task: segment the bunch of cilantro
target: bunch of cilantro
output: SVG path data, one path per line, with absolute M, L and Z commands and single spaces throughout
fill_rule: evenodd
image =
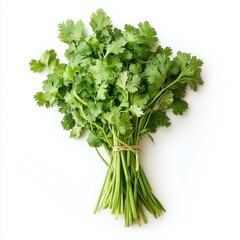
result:
M 70 136 L 79 139 L 86 130 L 88 134 L 87 140 L 90 146 L 96 148 L 100 157 L 109 167 L 94 212 L 101 208 L 109 208 L 117 219 L 120 214 L 124 214 L 125 226 L 131 226 L 135 220 L 140 226 L 141 219 L 145 224 L 147 220 L 144 211 L 144 207 L 156 218 L 164 211 L 163 206 L 154 195 L 139 161 L 139 147 L 141 139 L 147 135 L 152 139 L 151 133 L 155 132 L 160 127 L 168 127 L 171 123 L 167 114 L 170 109 L 175 115 L 181 115 L 188 109 L 188 105 L 184 98 L 188 86 L 195 92 L 203 82 L 200 75 L 201 71 L 202 61 L 186 53 L 179 52 L 173 58 L 172 51 L 169 47 L 163 48 L 157 44 L 158 40 L 156 32 L 147 21 L 139 23 L 137 27 L 126 24 L 123 30 L 113 27 L 111 20 L 101 8 L 92 14 L 90 24 L 93 32 L 90 36 L 85 33 L 84 25 L 81 20 L 75 22 L 69 19 L 64 23 L 59 24 L 59 39 L 68 46 L 65 53 L 68 63 L 60 63 L 54 50 L 45 51 L 38 60 L 31 60 L 30 65 L 32 72 L 47 72 L 47 78 L 43 83 L 43 88 L 41 92 L 36 93 L 35 98 L 39 106 L 51 107 L 56 105 L 63 116 L 62 125 L 65 130 L 70 130 Z M 103 146 L 109 157 L 108 163 L 97 149 Z

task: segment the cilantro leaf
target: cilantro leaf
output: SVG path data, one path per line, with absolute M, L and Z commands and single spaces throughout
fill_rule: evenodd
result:
M 150 132 L 156 132 L 157 128 L 160 127 L 169 127 L 171 124 L 169 117 L 166 114 L 166 112 L 159 110 L 152 113 L 147 126 L 147 130 L 148 128 Z
M 149 99 L 148 95 L 139 94 L 135 93 L 134 95 L 133 93 L 132 100 L 133 104 L 135 104 L 142 109 L 144 109 L 146 105 L 147 104 Z
M 100 147 L 102 143 L 101 144 L 101 140 L 99 140 L 99 139 L 96 135 L 91 132 L 90 131 L 87 139 L 88 144 L 92 147 Z
M 138 74 L 142 72 L 142 65 L 140 63 L 136 63 L 134 64 L 130 64 L 129 69 L 130 72 L 134 74 Z
M 63 75 L 64 81 L 64 85 L 66 85 L 66 86 L 70 84 L 68 83 L 72 83 L 74 77 L 77 70 L 72 68 L 73 67 L 67 66 L 65 71 Z
M 131 105 L 131 107 L 129 109 L 130 112 L 134 115 L 138 117 L 141 117 L 139 116 L 143 115 L 143 113 L 142 109 L 135 104 L 133 105 Z
M 62 125 L 65 130 L 69 130 L 73 128 L 75 126 L 75 122 L 72 115 L 68 113 L 69 114 L 66 114 L 61 122 Z
M 89 45 L 86 41 L 83 41 L 79 43 L 76 49 L 76 53 L 80 55 L 82 58 L 87 56 L 91 55 L 92 51 L 90 46 Z
M 157 85 L 160 87 L 164 81 L 164 80 L 158 69 L 158 65 L 152 62 L 149 62 L 146 67 L 145 72 L 146 75 L 149 83 L 151 84 L 158 83 Z
M 174 98 L 179 99 L 181 99 L 185 97 L 186 93 L 187 84 L 185 83 L 186 84 L 182 83 L 178 83 L 177 85 L 176 83 L 174 87 L 172 87 L 172 91 L 174 95 Z
M 50 73 L 52 73 L 56 72 L 60 73 L 64 72 L 65 66 L 66 66 L 65 64 L 61 64 L 57 58 L 57 56 L 55 50 L 51 49 L 52 50 L 48 50 L 41 54 L 40 59 L 38 60 L 33 59 L 30 63 L 30 69 L 34 72 L 40 72 L 44 70 Z
M 84 37 L 84 25 L 82 21 L 80 20 L 76 22 L 76 25 L 73 20 L 67 20 L 66 23 L 60 23 L 58 27 L 59 29 L 59 36 L 58 36 L 61 41 L 69 44 L 75 40 L 79 40 L 80 38 Z
M 107 91 L 108 85 L 108 84 L 104 82 L 105 83 L 102 83 L 99 87 L 97 91 L 97 97 L 95 97 L 99 100 L 105 100 L 106 98 Z
M 181 99 L 179 99 L 175 100 L 171 105 L 172 111 L 175 115 L 182 115 L 188 108 L 188 103 L 185 101 Z
M 166 109 L 170 106 L 173 101 L 173 95 L 172 91 L 168 90 L 162 95 L 162 96 L 159 102 L 159 105 L 161 109 Z
M 79 103 L 76 99 L 74 95 L 73 91 L 69 92 L 68 91 L 64 97 L 64 99 L 67 104 L 71 109 L 75 109 L 79 107 Z
M 57 104 L 59 109 L 58 108 L 59 112 L 63 113 L 67 113 L 69 111 L 69 107 L 67 103 L 63 100 L 58 100 Z
M 99 85 L 105 81 L 111 76 L 111 72 L 107 63 L 105 60 L 97 60 L 95 65 L 90 67 L 90 69 L 95 80 L 96 80 L 96 84 Z
M 179 51 L 178 53 L 177 51 L 177 55 L 174 60 L 180 67 L 180 68 L 183 72 L 184 69 L 187 65 L 191 57 L 190 54 L 184 53 L 183 53 Z
M 50 106 L 49 98 L 50 100 L 49 94 L 46 94 L 42 92 L 38 92 L 34 95 L 34 99 L 38 102 L 36 103 L 40 106 L 46 106 L 44 107 L 49 108 Z
M 129 115 L 129 112 L 123 112 L 121 115 L 120 119 L 118 120 L 117 124 L 119 131 L 121 134 L 125 134 L 126 132 L 127 131 L 132 129 L 132 125 L 131 121 L 132 117 L 130 113 Z
M 133 93 L 138 91 L 138 85 L 140 84 L 141 78 L 137 75 L 133 75 L 132 79 L 129 81 L 128 82 L 126 86 L 126 89 L 131 93 Z
M 140 33 L 139 29 L 135 28 L 135 27 L 128 24 L 127 23 L 124 27 L 125 31 L 123 33 L 124 37 L 127 41 L 130 46 L 133 46 L 131 45 L 137 42 L 140 35 Z
M 91 26 L 93 31 L 96 32 L 98 32 L 100 30 L 107 29 L 111 29 L 112 27 L 111 20 L 102 9 L 98 9 L 95 14 L 94 12 L 91 17 L 90 26 Z
M 144 21 L 146 22 L 140 23 L 138 24 L 140 31 L 140 35 L 149 46 L 152 47 L 158 42 L 157 34 L 154 28 L 151 27 L 148 21 Z
M 88 105 L 90 111 L 93 117 L 96 118 L 102 113 L 102 103 L 98 102 L 100 103 L 97 103 L 89 102 Z
M 39 61 L 38 61 L 34 59 L 32 61 L 31 59 L 30 66 L 31 70 L 34 72 L 42 72 L 40 71 L 44 70 L 45 66 L 44 64 Z
M 126 70 L 125 72 L 121 73 L 117 80 L 116 85 L 121 88 L 125 90 L 126 89 L 126 85 L 128 80 L 128 74 Z
M 120 112 L 117 107 L 113 107 L 109 112 L 104 112 L 102 115 L 102 116 L 108 123 L 117 125 L 118 122 L 120 118 Z
M 70 137 L 76 139 L 80 139 L 78 138 L 82 137 L 83 132 L 84 128 L 81 126 L 76 126 L 71 130 L 70 135 Z
M 120 53 L 123 53 L 124 49 L 123 46 L 128 42 L 122 37 L 120 38 L 119 38 L 116 40 L 110 43 L 107 48 L 106 51 L 105 57 L 111 53 L 115 54 L 116 55 Z

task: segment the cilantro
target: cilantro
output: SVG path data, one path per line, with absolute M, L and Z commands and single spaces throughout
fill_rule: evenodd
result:
M 80 20 L 76 22 L 76 24 L 71 20 L 67 20 L 66 23 L 63 23 L 59 24 L 59 36 L 58 36 L 60 40 L 66 43 L 71 43 L 72 41 L 81 39 L 84 35 L 84 26 L 82 21 Z
M 106 53 L 105 58 L 108 54 L 112 53 L 116 55 L 120 53 L 123 53 L 124 49 L 123 46 L 128 42 L 122 37 L 121 37 L 116 40 L 111 42 L 108 46 L 106 50 Z
M 99 9 L 96 11 L 97 12 L 92 14 L 90 24 L 94 32 L 99 32 L 97 31 L 105 29 L 109 28 L 112 29 L 111 20 L 105 13 L 102 9 Z
M 172 112 L 176 115 L 182 115 L 188 108 L 188 103 L 185 101 L 181 99 L 177 99 L 179 100 L 175 100 L 171 106 L 172 110 Z
M 70 114 L 66 114 L 63 119 L 61 123 L 62 123 L 62 125 L 65 130 L 69 130 L 73 128 L 75 124 L 75 122 L 72 115 Z
M 148 21 L 142 22 L 135 26 L 126 24 L 123 30 L 114 28 L 111 20 L 101 8 L 91 15 L 90 25 L 93 31 L 91 35 L 86 34 L 83 22 L 68 20 L 58 25 L 60 40 L 68 45 L 65 54 L 67 64 L 61 63 L 53 49 L 45 51 L 38 60 L 33 59 L 30 63 L 30 69 L 34 72 L 48 72 L 47 78 L 43 82 L 42 91 L 37 92 L 34 97 L 39 106 L 50 107 L 57 106 L 59 110 L 64 116 L 61 123 L 64 129 L 70 131 L 70 137 L 78 139 L 82 136 L 84 132 L 88 132 L 87 141 L 91 147 L 95 147 L 100 157 L 108 166 L 107 176 L 94 211 L 95 212 L 101 207 L 110 208 L 116 219 L 120 214 L 124 215 L 126 226 L 131 226 L 134 220 L 140 225 L 140 219 L 147 222 L 143 206 L 156 218 L 165 210 L 153 193 L 139 161 L 138 151 L 136 147 L 140 144 L 142 138 L 147 136 L 153 141 L 152 133 L 156 132 L 159 127 L 169 127 L 171 123 L 169 116 L 169 111 L 176 115 L 182 115 L 188 108 L 188 104 L 184 99 L 187 88 L 196 91 L 203 82 L 201 74 L 202 61 L 188 53 L 177 52 L 175 57 L 170 47 L 159 47 L 157 33 Z M 105 149 L 110 159 L 108 164 L 97 149 L 100 145 Z M 125 151 L 115 151 L 115 147 L 123 146 Z

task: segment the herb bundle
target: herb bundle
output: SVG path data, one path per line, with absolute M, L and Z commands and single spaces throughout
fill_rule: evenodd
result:
M 59 39 L 68 45 L 65 53 L 68 63 L 60 63 L 54 50 L 45 51 L 38 60 L 31 60 L 30 65 L 32 72 L 48 71 L 47 79 L 43 83 L 43 90 L 34 96 L 39 106 L 51 107 L 56 105 L 63 116 L 62 125 L 65 130 L 70 130 L 70 136 L 76 139 L 80 138 L 86 129 L 88 133 L 87 140 L 90 146 L 96 149 L 100 157 L 106 164 L 108 169 L 94 212 L 101 208 L 109 208 L 117 219 L 120 214 L 124 214 L 125 226 L 131 226 L 135 220 L 140 225 L 141 220 L 147 224 L 144 207 L 156 218 L 165 210 L 159 200 L 155 197 L 139 160 L 140 141 L 145 136 L 149 136 L 153 140 L 150 134 L 155 132 L 160 127 L 167 127 L 171 124 L 167 113 L 170 109 L 175 115 L 181 115 L 189 108 L 187 103 L 184 99 L 188 85 L 195 92 L 203 82 L 200 75 L 201 71 L 202 61 L 186 53 L 178 52 L 174 58 L 170 47 L 164 48 L 158 45 L 157 33 L 147 21 L 139 23 L 137 27 L 126 24 L 123 30 L 113 27 L 111 20 L 101 8 L 92 14 L 90 24 L 93 32 L 90 36 L 85 33 L 83 21 L 68 20 L 64 23 L 59 24 Z M 103 147 L 109 157 L 109 161 L 105 160 L 98 151 L 98 147 Z

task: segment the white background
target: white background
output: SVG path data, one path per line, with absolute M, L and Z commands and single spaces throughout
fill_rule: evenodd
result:
M 240 7 L 237 1 L 121 1 L 79 1 L 67 0 L 63 1 L 37 0 L 26 1 L 0 0 L 0 240 L 37 240 L 114 239 L 160 239 L 165 240 L 240 239 L 240 158 L 239 149 L 240 119 L 239 115 L 240 107 L 239 95 L 240 83 L 240 39 L 239 35 Z M 92 212 L 102 184 L 106 169 L 94 150 L 87 145 L 85 139 L 78 141 L 69 138 L 69 133 L 63 130 L 60 123 L 61 116 L 56 109 L 38 108 L 32 96 L 40 90 L 44 76 L 29 72 L 29 61 L 33 58 L 38 58 L 41 52 L 54 47 L 62 58 L 66 46 L 57 39 L 58 32 L 57 25 L 69 18 L 76 20 L 80 18 L 88 25 L 90 14 L 98 8 L 102 7 L 112 19 L 115 26 L 122 28 L 125 23 L 136 25 L 140 21 L 149 20 L 158 32 L 160 43 L 164 46 L 171 46 L 175 52 L 179 50 L 192 53 L 204 60 L 203 75 L 205 84 L 198 93 L 189 92 L 187 96 L 190 107 L 189 111 L 182 117 L 172 117 L 172 126 L 166 129 L 162 128 L 154 135 L 155 146 L 148 139 L 144 139 L 141 157 L 144 168 L 155 193 L 168 211 L 157 220 L 148 214 L 149 223 L 141 227 L 124 228 L 122 217 L 117 222 L 107 209 L 95 215 Z

